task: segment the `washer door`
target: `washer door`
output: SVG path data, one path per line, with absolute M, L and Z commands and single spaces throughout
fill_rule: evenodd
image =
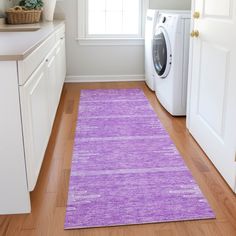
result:
M 153 39 L 153 61 L 155 69 L 158 75 L 162 78 L 163 78 L 167 77 L 170 71 L 171 66 L 172 62 L 172 56 L 170 42 L 167 34 L 165 30 L 161 27 L 159 27 L 155 33 Z

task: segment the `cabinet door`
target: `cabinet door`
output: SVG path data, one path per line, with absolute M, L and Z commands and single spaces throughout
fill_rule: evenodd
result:
M 49 54 L 46 59 L 47 76 L 47 80 L 48 98 L 49 110 L 50 128 L 51 128 L 53 124 L 57 108 L 57 95 L 58 97 L 57 81 L 58 79 L 56 73 L 56 56 L 55 47 Z
M 49 108 L 48 104 L 47 83 L 47 72 L 45 64 L 45 60 L 36 70 L 25 85 L 20 87 L 21 101 L 22 112 L 23 132 L 25 148 L 26 162 L 28 182 L 29 191 L 32 191 L 35 187 L 46 149 L 50 133 Z
M 59 101 L 61 93 L 62 88 L 65 80 L 66 72 L 66 64 L 65 47 L 65 37 L 63 34 L 63 37 L 62 35 L 58 44 L 58 46 L 56 50 L 56 54 L 57 68 L 58 88 L 58 101 Z
M 62 47 L 61 61 L 62 75 L 61 80 L 62 78 L 61 82 L 62 80 L 62 87 L 65 81 L 66 73 L 66 55 L 65 40 L 65 34 L 61 39 L 61 49 Z

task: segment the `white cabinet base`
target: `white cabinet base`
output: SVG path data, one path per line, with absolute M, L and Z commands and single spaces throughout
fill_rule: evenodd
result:
M 0 102 L 0 109 L 1 113 L 0 120 L 0 161 L 1 162 L 0 167 L 0 214 L 8 214 L 29 213 L 31 209 L 30 204 L 30 198 L 27 183 L 22 135 L 22 127 L 20 111 L 20 105 L 16 62 L 12 62 L 0 62 L 1 79 L 0 94 L 1 97 Z

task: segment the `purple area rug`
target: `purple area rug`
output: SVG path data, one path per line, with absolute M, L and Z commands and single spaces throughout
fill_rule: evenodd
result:
M 65 229 L 97 227 L 177 221 L 215 218 L 214 214 L 173 143 L 151 107 L 142 90 L 136 89 L 122 89 L 118 90 L 83 90 L 81 93 L 79 115 L 76 131 L 68 199 L 65 223 Z

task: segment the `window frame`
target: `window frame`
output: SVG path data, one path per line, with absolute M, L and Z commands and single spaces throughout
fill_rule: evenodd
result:
M 141 38 L 142 36 L 142 14 L 143 5 L 142 7 L 143 1 L 144 0 L 138 0 L 139 2 L 139 12 L 138 33 L 136 34 L 90 34 L 88 33 L 89 29 L 89 12 L 88 1 L 90 0 L 86 0 L 86 20 L 85 24 L 86 30 L 86 38 L 105 38 L 103 39 L 110 38 L 108 39 L 117 38 Z
M 78 31 L 76 40 L 78 40 L 80 45 L 144 45 L 145 25 L 145 21 L 146 11 L 148 7 L 148 0 L 138 0 L 140 1 L 140 5 L 139 18 L 140 16 L 139 25 L 139 32 L 137 35 L 119 34 L 110 34 L 112 35 L 104 34 L 88 34 L 88 1 L 86 0 L 77 0 L 77 5 L 78 9 L 77 14 Z

